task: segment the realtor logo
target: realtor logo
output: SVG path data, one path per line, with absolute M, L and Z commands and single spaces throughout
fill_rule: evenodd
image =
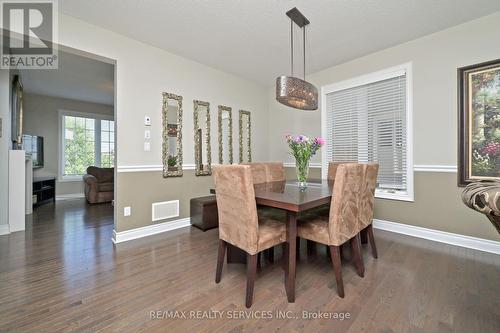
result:
M 0 0 L 1 8 L 1 24 L 2 28 L 0 68 L 5 69 L 15 68 L 20 69 L 57 69 L 57 0 L 43 0 L 24 1 Z

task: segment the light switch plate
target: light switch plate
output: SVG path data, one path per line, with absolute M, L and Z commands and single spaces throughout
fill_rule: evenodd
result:
M 125 207 L 124 208 L 124 216 L 130 216 L 131 214 L 131 207 L 129 206 Z
M 149 116 L 145 116 L 144 119 L 144 125 L 147 126 L 151 126 L 151 117 Z
M 151 148 L 150 142 L 144 142 L 144 151 L 148 152 L 152 149 Z
M 144 138 L 146 139 L 150 139 L 151 137 L 151 131 L 149 130 L 145 130 L 144 134 Z

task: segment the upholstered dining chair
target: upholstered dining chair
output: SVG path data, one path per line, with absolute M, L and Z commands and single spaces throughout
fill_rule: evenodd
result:
M 255 162 L 251 163 L 244 163 L 240 165 L 247 165 L 249 166 L 251 171 L 252 179 L 253 184 L 261 184 L 266 183 L 267 173 L 267 171 L 265 163 L 260 163 Z
M 284 181 L 286 180 L 284 164 L 281 162 L 267 162 L 266 164 L 265 162 L 266 174 L 266 182 L 273 182 Z
M 374 196 L 377 183 L 377 180 L 379 165 L 378 163 L 369 163 L 367 164 L 363 164 L 364 174 L 364 181 L 361 188 L 360 209 L 359 215 L 362 231 L 367 233 L 373 257 L 377 259 L 378 255 L 373 232 L 374 201 Z
M 228 243 L 241 249 L 247 253 L 247 270 L 246 307 L 249 308 L 252 304 L 254 285 L 256 274 L 258 254 L 264 250 L 271 248 L 276 245 L 286 242 L 286 227 L 284 223 L 265 216 L 259 218 L 256 205 L 251 168 L 246 165 L 227 165 L 214 168 L 214 179 L 219 219 L 219 247 L 215 283 L 220 282 L 226 248 Z
M 360 193 L 363 183 L 363 165 L 352 163 L 338 165 L 337 169 L 333 189 L 329 215 L 325 216 L 316 216 L 299 220 L 297 232 L 299 237 L 322 244 L 328 245 L 333 268 L 337 285 L 338 295 L 343 298 L 344 294 L 340 250 L 340 246 L 349 241 L 353 252 L 354 261 L 358 275 L 364 277 L 364 268 L 361 256 L 361 251 L 359 237 L 361 226 L 359 219 L 359 209 Z

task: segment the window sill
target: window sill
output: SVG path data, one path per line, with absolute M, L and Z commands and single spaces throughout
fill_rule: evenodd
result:
M 414 199 L 413 194 L 405 193 L 394 193 L 380 192 L 376 192 L 375 194 L 375 198 L 378 199 L 384 199 L 400 201 L 409 202 L 414 202 Z
M 83 176 L 71 176 L 73 177 L 61 176 L 63 177 L 58 177 L 57 181 L 60 182 L 83 182 Z

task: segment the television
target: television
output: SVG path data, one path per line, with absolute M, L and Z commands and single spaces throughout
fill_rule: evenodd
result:
M 32 161 L 33 165 L 33 168 L 42 168 L 44 165 L 44 150 L 43 137 L 39 136 L 35 136 L 26 134 L 23 134 L 23 148 L 28 156 L 31 156 Z

